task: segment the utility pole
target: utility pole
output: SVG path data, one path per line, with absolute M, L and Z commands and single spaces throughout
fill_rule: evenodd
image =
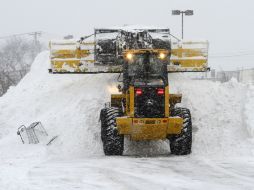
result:
M 41 36 L 42 32 L 38 31 L 34 32 L 28 34 L 31 35 L 32 35 L 34 39 L 34 43 L 37 44 L 38 44 L 38 37 Z
M 38 37 L 41 36 L 42 32 L 38 31 L 34 32 L 28 34 L 33 36 L 35 49 L 36 51 L 33 53 L 36 54 L 40 51 L 39 47 L 40 49 Z
M 182 40 L 184 37 L 183 29 L 184 27 L 184 16 L 182 12 Z
M 34 39 L 34 43 L 35 42 L 37 41 L 38 43 L 38 37 L 42 35 L 41 34 L 44 32 L 38 31 L 37 32 L 23 33 L 10 35 L 8 36 L 4 36 L 0 37 L 0 41 L 2 38 L 4 40 L 9 38 L 23 36 L 28 35 L 32 35 Z
M 184 11 L 178 10 L 172 10 L 172 15 L 181 15 L 182 17 L 182 40 L 184 37 L 184 15 L 187 16 L 192 16 L 194 14 L 193 10 L 188 10 Z

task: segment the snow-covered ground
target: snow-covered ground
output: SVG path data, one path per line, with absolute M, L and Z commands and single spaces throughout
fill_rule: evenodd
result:
M 254 87 L 253 85 L 249 85 L 248 88 L 247 96 L 246 98 L 245 111 L 247 130 L 248 128 L 249 133 L 253 138 L 254 136 L 254 111 L 253 113 L 254 109 Z
M 111 74 L 85 75 L 56 75 L 48 74 L 47 70 L 49 63 L 48 52 L 43 52 L 36 59 L 29 74 L 15 87 L 10 89 L 7 94 L 0 98 L 0 189 L 23 190 L 42 190 L 59 189 L 63 190 L 80 189 L 193 189 L 246 189 L 250 190 L 254 189 L 254 123 L 253 119 L 254 105 L 254 86 L 241 84 L 233 80 L 227 83 L 223 83 L 200 80 L 191 80 L 184 74 L 169 74 L 170 91 L 183 93 L 183 106 L 190 108 L 193 118 L 193 151 L 191 155 L 179 157 L 170 155 L 168 141 L 135 143 L 126 141 L 125 148 L 125 155 L 121 157 L 104 157 L 102 150 L 102 145 L 100 139 L 99 111 L 109 99 L 112 92 L 116 92 L 116 80 L 119 75 Z M 18 128 L 22 123 L 27 125 L 35 121 L 41 121 L 50 136 L 59 136 L 49 147 L 43 144 L 31 145 L 23 145 L 16 133 Z

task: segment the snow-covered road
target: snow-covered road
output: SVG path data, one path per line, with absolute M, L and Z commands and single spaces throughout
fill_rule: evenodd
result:
M 167 155 L 161 155 L 146 157 L 142 157 L 126 155 L 122 157 L 110 157 L 98 156 L 86 157 L 79 159 L 55 159 L 45 160 L 32 157 L 25 159 L 15 159 L 11 158 L 7 163 L 1 163 L 1 172 L 0 170 L 1 180 L 0 185 L 2 189 L 37 190 L 35 189 L 44 190 L 59 189 L 63 190 L 84 189 L 142 189 L 146 190 L 151 189 L 168 189 L 172 190 L 177 189 L 192 189 L 196 190 L 201 189 L 207 189 L 238 190 L 242 189 L 251 190 L 254 188 L 253 180 L 254 162 L 253 157 L 221 158 L 209 158 L 188 156 L 182 157 Z
M 127 156 L 121 158 L 117 157 L 111 158 L 99 157 L 70 161 L 59 161 L 42 164 L 30 171 L 28 177 L 30 184 L 34 181 L 34 189 L 39 186 L 45 189 L 52 189 L 56 187 L 60 189 L 124 189 L 168 189 L 172 190 L 187 189 L 220 189 L 227 190 L 242 189 L 254 189 L 253 179 L 254 163 L 253 158 L 236 159 L 228 160 L 216 160 L 203 158 L 199 158 L 162 156 L 146 158 L 140 158 Z
M 182 106 L 189 107 L 192 113 L 194 130 L 193 135 L 193 151 L 191 155 L 180 157 L 170 155 L 168 141 L 135 143 L 126 141 L 125 146 L 125 155 L 121 157 L 107 157 L 103 155 L 100 137 L 100 127 L 98 121 L 99 111 L 105 102 L 109 101 L 110 93 L 118 91 L 115 83 L 117 75 L 108 74 L 102 75 L 51 75 L 47 73 L 48 52 L 43 52 L 36 59 L 29 74 L 22 80 L 18 86 L 9 90 L 7 94 L 0 98 L 0 189 L 48 190 L 53 189 L 69 190 L 74 189 L 205 189 L 243 189 L 250 190 L 254 189 L 254 151 L 253 122 L 254 100 L 253 87 L 241 84 L 233 80 L 227 83 L 222 83 L 200 80 L 192 80 L 182 74 L 173 74 L 169 76 L 170 91 L 184 94 Z M 50 147 L 43 144 L 33 145 L 23 145 L 15 132 L 20 124 L 29 124 L 35 121 L 41 121 L 51 137 L 58 134 L 58 137 Z

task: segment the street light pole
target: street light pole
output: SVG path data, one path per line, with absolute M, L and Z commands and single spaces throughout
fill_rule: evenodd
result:
M 184 37 L 183 29 L 184 27 L 184 13 L 182 11 L 181 15 L 182 13 L 182 40 Z
M 193 10 L 188 10 L 184 11 L 178 10 L 172 10 L 172 15 L 181 15 L 182 17 L 182 40 L 184 36 L 184 31 L 183 33 L 184 27 L 184 15 L 187 16 L 192 16 L 194 14 Z

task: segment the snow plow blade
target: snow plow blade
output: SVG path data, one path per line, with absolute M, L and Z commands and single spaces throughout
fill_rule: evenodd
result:
M 54 73 L 68 73 L 66 72 L 73 73 L 85 73 L 89 67 L 90 66 L 89 64 L 93 65 L 94 61 L 93 56 L 93 51 L 94 43 L 92 42 L 86 42 L 86 43 L 73 40 L 64 40 L 60 41 L 52 41 L 49 43 L 50 53 L 51 71 Z M 88 63 L 83 65 L 82 63 Z
M 95 37 L 92 39 L 87 38 L 79 40 L 73 40 L 51 41 L 49 45 L 50 49 L 50 54 L 51 68 L 48 70 L 53 73 L 78 73 L 82 74 L 91 73 L 122 73 L 123 71 L 122 64 L 123 52 L 127 50 L 150 49 L 155 50 L 164 50 L 170 53 L 168 55 L 167 72 L 203 72 L 209 69 L 207 65 L 208 59 L 208 41 L 180 41 L 172 42 L 170 38 L 170 33 L 169 29 L 134 29 L 130 31 L 121 29 L 95 29 L 94 35 L 89 35 Z
M 203 72 L 209 70 L 208 65 L 208 51 L 209 45 L 208 41 L 183 41 L 181 42 L 173 42 L 172 45 L 171 56 L 170 63 L 168 66 L 168 72 Z

